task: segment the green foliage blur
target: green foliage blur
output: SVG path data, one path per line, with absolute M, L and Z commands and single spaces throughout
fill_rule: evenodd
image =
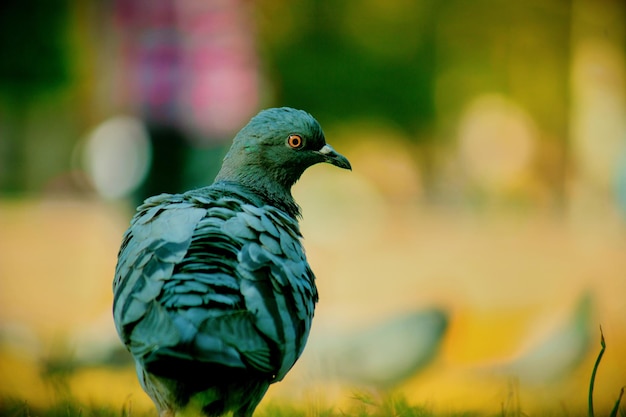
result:
M 539 130 L 533 169 L 543 190 L 557 203 L 565 198 L 568 177 L 575 171 L 572 148 L 573 103 L 572 98 L 573 50 L 588 34 L 618 46 L 623 44 L 626 13 L 619 1 L 611 0 L 600 5 L 584 0 L 566 0 L 510 2 L 488 0 L 460 1 L 305 0 L 293 3 L 282 0 L 262 0 L 250 4 L 252 18 L 262 80 L 259 107 L 286 105 L 306 109 L 320 120 L 325 128 L 359 122 L 380 123 L 402 133 L 415 151 L 414 159 L 427 193 L 444 173 L 440 155 L 453 151 L 463 113 L 473 99 L 485 93 L 503 95 L 525 111 Z M 112 16 L 116 1 L 96 2 L 53 0 L 24 4 L 13 0 L 2 3 L 0 15 L 0 194 L 29 193 L 68 188 L 60 185 L 68 172 L 76 169 L 71 160 L 77 143 L 95 126 L 113 115 L 130 111 L 115 98 L 116 55 L 114 43 L 119 42 Z
M 439 2 L 434 0 L 385 2 L 379 1 L 308 1 L 295 4 L 266 1 L 260 4 L 260 26 L 265 55 L 281 101 L 296 106 L 308 108 L 322 119 L 343 122 L 347 119 L 382 118 L 393 122 L 410 133 L 434 131 L 438 119 L 458 112 L 463 103 L 481 91 L 498 91 L 512 96 L 531 108 L 538 118 L 557 132 L 563 133 L 567 108 L 567 94 L 571 1 L 507 3 L 481 0 L 469 3 L 460 1 Z M 417 141 L 428 136 L 416 136 Z
M 41 95 L 63 87 L 67 87 L 71 80 L 69 56 L 70 53 L 66 30 L 70 21 L 70 3 L 66 0 L 37 0 L 27 3 L 14 0 L 6 0 L 0 7 L 0 97 L 17 107 L 29 105 Z

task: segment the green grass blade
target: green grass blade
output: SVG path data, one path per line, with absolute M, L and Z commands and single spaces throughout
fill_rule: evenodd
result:
M 622 387 L 620 393 L 616 402 L 610 414 L 610 417 L 617 417 L 617 414 L 619 410 L 621 400 L 623 396 L 624 392 L 624 387 Z
M 588 401 L 588 417 L 594 417 L 593 395 L 596 373 L 603 355 L 606 348 L 605 340 L 603 334 L 601 326 L 600 325 L 601 341 L 601 349 L 599 353 L 592 372 L 590 381 Z

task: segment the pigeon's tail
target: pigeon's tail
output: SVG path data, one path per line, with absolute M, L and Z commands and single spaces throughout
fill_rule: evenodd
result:
M 143 374 L 140 379 L 146 391 L 162 409 L 175 410 L 183 410 L 187 408 L 195 410 L 201 409 L 203 414 L 209 417 L 224 415 L 228 410 L 240 410 L 235 415 L 246 416 L 250 415 L 267 390 L 272 380 L 271 375 L 248 369 L 243 364 L 240 368 L 213 362 L 202 362 L 181 357 L 166 355 L 164 351 L 151 355 L 143 364 Z
M 167 348 L 161 348 L 145 357 L 142 363 L 142 367 L 148 372 L 154 375 L 164 378 L 177 380 L 182 378 L 197 389 L 207 388 L 201 386 L 212 383 L 210 381 L 224 381 L 230 379 L 236 379 L 241 373 L 250 372 L 242 361 L 237 357 L 230 356 L 226 354 L 219 356 L 216 355 L 213 360 L 201 361 L 196 358 L 189 357 Z

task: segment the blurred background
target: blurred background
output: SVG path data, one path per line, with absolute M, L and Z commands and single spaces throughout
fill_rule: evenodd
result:
M 585 410 L 589 377 L 600 348 L 600 324 L 608 345 L 596 379 L 596 407 L 609 411 L 626 379 L 626 4 L 619 0 L 438 1 L 194 0 L 35 0 L 28 3 L 5 0 L 0 8 L 0 398 L 14 397 L 44 405 L 68 394 L 88 402 L 151 408 L 111 322 L 111 286 L 119 243 L 136 205 L 150 194 L 180 191 L 211 183 L 234 134 L 262 107 L 289 106 L 308 110 L 322 123 L 328 142 L 352 161 L 351 174 L 325 165 L 311 168 L 293 190 L 303 209 L 305 244 L 322 295 L 306 354 L 283 383 L 273 387 L 264 403 L 293 401 L 341 406 L 358 392 L 400 392 L 413 402 L 444 411 L 546 409 L 577 413 Z

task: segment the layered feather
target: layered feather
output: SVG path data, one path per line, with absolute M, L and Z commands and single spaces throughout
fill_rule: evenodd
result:
M 313 274 L 306 260 L 296 219 L 268 204 L 250 190 L 236 184 L 224 182 L 180 195 L 160 195 L 147 200 L 138 210 L 124 236 L 118 259 L 114 284 L 114 318 L 119 335 L 135 358 L 139 369 L 154 375 L 176 380 L 181 372 L 200 371 L 214 365 L 224 372 L 250 372 L 256 376 L 261 375 L 270 383 L 282 379 L 301 354 L 307 339 L 318 295 Z M 202 390 L 219 384 L 224 375 L 196 375 L 195 379 L 203 379 Z

